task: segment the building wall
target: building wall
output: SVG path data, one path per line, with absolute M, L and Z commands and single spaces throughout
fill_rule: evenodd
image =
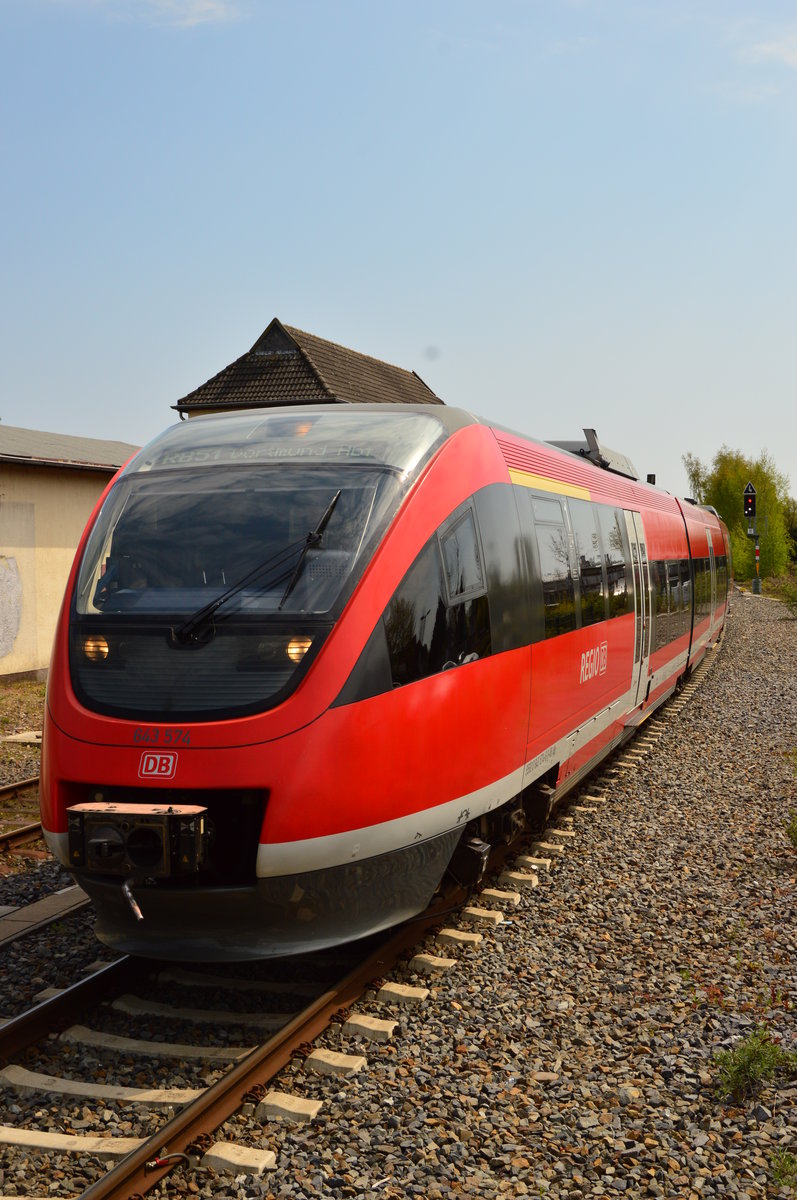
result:
M 78 541 L 99 496 L 111 477 L 108 472 L 2 463 L 0 467 L 0 677 L 46 677 L 55 625 Z

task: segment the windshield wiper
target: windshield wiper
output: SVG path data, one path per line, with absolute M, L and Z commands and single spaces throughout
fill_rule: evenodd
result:
M 314 530 L 308 533 L 303 547 L 291 577 L 280 601 L 278 607 L 278 611 L 282 609 L 285 603 L 292 592 L 301 574 L 308 551 L 318 546 L 322 540 L 323 534 L 330 520 L 341 494 L 340 488 L 335 494 L 323 515 Z
M 303 541 L 297 540 L 255 566 L 233 585 L 171 630 L 173 639 L 178 642 L 201 644 L 212 639 L 213 634 L 205 638 L 197 636 L 200 630 L 211 624 L 216 611 L 266 571 L 286 568 L 287 563 L 301 545 L 299 557 L 277 609 L 282 608 L 299 578 L 308 550 L 319 544 L 341 494 L 338 489 L 315 529 L 308 533 Z M 271 583 L 280 583 L 287 573 L 287 569 Z
M 266 571 L 286 568 L 286 563 L 302 543 L 297 540 L 258 564 L 228 589 L 200 608 L 180 624 L 172 628 L 171 632 L 174 639 L 181 643 L 209 640 L 196 638 L 197 632 L 210 622 L 218 609 Z M 272 582 L 279 582 L 285 578 L 285 570 L 282 575 Z

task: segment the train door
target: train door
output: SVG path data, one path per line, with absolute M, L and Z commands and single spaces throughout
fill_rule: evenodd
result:
M 635 697 L 633 707 L 642 704 L 646 698 L 648 683 L 650 656 L 651 616 L 651 597 L 649 568 L 644 531 L 640 514 L 626 511 L 626 520 L 631 550 L 632 569 L 634 585 L 635 631 L 632 691 Z
M 715 555 L 713 545 L 711 529 L 706 528 L 706 533 L 708 545 L 710 573 L 710 601 L 709 642 L 712 640 L 716 624 L 715 610 L 717 603 L 717 577 Z

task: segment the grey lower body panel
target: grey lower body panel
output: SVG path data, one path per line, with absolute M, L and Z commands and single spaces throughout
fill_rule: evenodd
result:
M 235 961 L 290 956 L 365 937 L 409 919 L 425 909 L 441 879 L 462 831 L 458 828 L 439 836 L 387 854 L 331 868 L 286 876 L 261 878 L 251 887 L 217 887 L 129 882 L 130 890 L 141 915 L 140 921 L 122 889 L 123 880 L 75 873 L 75 879 L 92 899 L 97 917 L 95 932 L 101 942 L 120 952 L 158 959 L 191 962 Z

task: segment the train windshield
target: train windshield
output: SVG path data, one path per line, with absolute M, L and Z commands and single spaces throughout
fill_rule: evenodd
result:
M 180 471 L 164 475 L 134 475 L 118 484 L 99 520 L 82 565 L 76 599 L 78 613 L 158 613 L 188 618 L 216 601 L 218 619 L 237 613 L 329 612 L 376 528 L 382 527 L 396 500 L 397 484 L 393 474 L 359 470 L 342 471 L 289 469 L 253 473 L 251 469 Z M 316 532 L 336 496 L 336 501 L 322 532 Z
M 239 414 L 169 431 L 136 457 L 109 495 L 86 547 L 76 591 L 76 614 L 158 614 L 189 623 L 251 615 L 331 612 L 360 572 L 413 477 L 445 434 L 438 419 L 422 414 L 343 413 L 339 410 L 322 414 Z

